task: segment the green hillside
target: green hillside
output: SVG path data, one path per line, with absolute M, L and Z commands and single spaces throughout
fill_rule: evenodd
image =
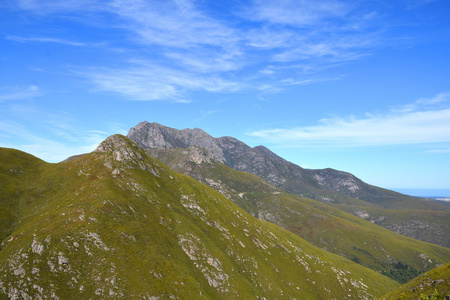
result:
M 346 212 L 358 215 L 363 218 L 374 223 L 397 233 L 409 236 L 413 235 L 420 240 L 426 240 L 430 239 L 429 232 L 433 231 L 433 239 L 436 243 L 450 248 L 450 241 L 448 238 L 448 228 L 450 228 L 450 214 L 448 211 L 438 210 L 414 209 L 407 209 L 408 205 L 404 208 L 388 209 L 370 206 L 350 205 L 332 205 Z
M 194 146 L 183 149 L 146 149 L 168 166 L 177 171 L 188 175 L 210 186 L 223 194 L 252 215 L 260 219 L 274 223 L 292 232 L 318 247 L 350 259 L 362 265 L 382 273 L 402 283 L 406 282 L 424 272 L 450 261 L 450 249 L 437 246 L 399 235 L 363 219 L 347 213 L 321 202 L 288 194 L 268 183 L 259 177 L 249 173 L 237 171 L 215 160 L 206 149 Z
M 21 299 L 257 299 L 373 299 L 397 288 L 398 283 L 369 269 L 315 247 L 297 236 L 273 224 L 255 219 L 219 193 L 187 176 L 178 174 L 164 166 L 123 136 L 115 135 L 103 142 L 94 152 L 60 164 L 48 164 L 22 152 L 0 148 L 0 159 L 2 219 L 0 262 L 0 298 Z
M 397 299 L 424 299 L 441 300 L 450 298 L 450 263 L 434 269 L 412 280 L 395 291 L 388 294 L 380 298 L 380 300 Z

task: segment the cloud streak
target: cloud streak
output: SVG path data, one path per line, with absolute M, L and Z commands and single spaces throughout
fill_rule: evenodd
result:
M 55 43 L 73 46 L 86 46 L 86 44 L 84 43 L 71 41 L 64 39 L 57 38 L 37 37 L 27 37 L 11 36 L 7 36 L 6 38 L 13 41 L 24 43 L 30 42 Z
M 34 85 L 31 85 L 27 87 L 12 87 L 4 88 L 0 89 L 0 103 L 12 100 L 21 100 L 33 98 L 41 95 L 41 93 L 38 86 Z
M 221 78 L 217 76 L 203 76 L 185 71 L 164 67 L 145 62 L 136 62 L 136 65 L 121 69 L 103 68 L 92 68 L 88 70 L 74 70 L 74 74 L 88 78 L 95 84 L 96 91 L 101 92 L 112 92 L 121 94 L 131 100 L 145 101 L 162 100 L 168 100 L 178 102 L 189 102 L 185 97 L 186 93 L 193 91 L 202 91 L 228 93 L 234 92 L 243 88 L 242 84 Z
M 247 9 L 247 17 L 256 21 L 266 21 L 270 23 L 290 25 L 301 27 L 310 26 L 331 18 L 340 18 L 346 15 L 350 8 L 342 2 L 331 0 L 318 1 L 298 0 L 273 1 L 267 0 L 255 0 L 252 6 Z
M 286 129 L 282 128 L 262 130 L 253 132 L 249 135 L 274 143 L 288 145 L 292 147 L 321 147 L 325 146 L 334 147 L 351 147 L 393 145 L 434 143 L 450 142 L 450 108 L 432 108 L 423 106 L 424 101 L 420 100 L 411 105 L 405 107 L 414 107 L 414 109 L 402 110 L 394 109 L 385 114 L 368 114 L 362 118 L 349 117 L 345 118 L 333 118 L 320 120 L 318 124 L 309 126 Z M 448 100 L 450 93 L 439 95 L 425 103 L 442 103 L 444 98 Z

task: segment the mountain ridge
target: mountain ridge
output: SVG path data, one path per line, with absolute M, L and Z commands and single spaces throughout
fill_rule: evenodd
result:
M 194 145 L 208 149 L 215 159 L 234 169 L 251 173 L 261 177 L 270 183 L 286 192 L 300 196 L 325 202 L 354 215 L 365 218 L 379 225 L 401 234 L 446 247 L 450 245 L 450 225 L 447 217 L 434 218 L 437 211 L 443 212 L 445 216 L 450 216 L 450 207 L 434 201 L 423 198 L 408 196 L 365 183 L 350 173 L 327 168 L 316 170 L 303 168 L 285 160 L 263 146 L 251 147 L 233 137 L 224 137 L 214 138 L 200 129 L 187 129 L 179 130 L 158 124 L 145 121 L 131 128 L 127 136 L 146 149 L 156 149 L 185 148 Z M 402 221 L 396 222 L 396 213 L 404 217 L 410 209 L 422 211 L 417 219 L 407 219 L 401 217 Z M 439 235 L 434 234 L 439 231 Z
M 402 194 L 393 192 L 389 195 L 377 195 L 385 190 L 365 183 L 350 173 L 329 168 L 321 169 L 305 169 L 279 156 L 266 147 L 261 145 L 253 148 L 234 138 L 229 136 L 214 138 L 199 128 L 178 130 L 155 123 L 145 121 L 130 129 L 127 136 L 144 148 L 186 148 L 192 145 L 200 146 L 210 151 L 217 160 L 236 170 L 249 172 L 259 176 L 278 187 L 290 193 L 315 199 L 329 201 L 335 201 L 318 194 L 316 190 L 328 190 L 333 197 L 333 192 L 353 198 L 363 198 L 367 201 L 374 197 L 385 198 L 393 198 Z M 288 177 L 293 175 L 295 182 L 290 184 Z M 301 183 L 312 185 L 309 190 L 302 186 Z M 364 190 L 364 196 L 358 192 Z M 310 193 L 305 195 L 302 193 Z

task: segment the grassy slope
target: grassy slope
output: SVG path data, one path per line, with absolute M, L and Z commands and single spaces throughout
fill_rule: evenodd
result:
M 412 280 L 398 289 L 380 298 L 384 300 L 391 299 L 436 299 L 434 300 L 445 299 L 445 296 L 450 297 L 450 263 L 434 269 Z
M 171 171 L 119 135 L 114 138 L 125 146 L 117 150 L 109 138 L 104 144 L 111 149 L 105 153 L 92 153 L 65 163 L 48 164 L 18 151 L 0 149 L 2 178 L 13 178 L 2 185 L 2 190 L 8 191 L 8 197 L 1 197 L 9 230 L 2 231 L 2 249 L 0 253 L 0 297 L 31 297 L 35 299 L 57 297 L 64 299 L 147 298 L 154 297 L 186 299 L 252 298 L 256 296 L 274 299 L 356 299 L 378 297 L 399 286 L 396 282 L 340 257 L 316 248 L 298 237 L 272 224 L 255 219 L 220 194 L 190 178 Z
M 364 218 L 395 232 L 409 236 L 413 235 L 417 239 L 428 242 L 431 238 L 435 243 L 446 247 L 450 247 L 450 241 L 448 238 L 448 228 L 450 228 L 450 212 L 443 210 L 425 209 L 411 209 L 406 203 L 405 208 L 388 209 L 377 207 L 360 206 L 350 205 L 332 205 L 337 208 L 350 213 L 360 212 L 364 213 Z M 432 238 L 429 236 L 431 231 L 433 234 Z
M 191 152 L 197 149 L 170 149 L 158 150 L 154 149 L 149 151 L 176 171 L 184 173 L 216 189 L 255 217 L 272 222 L 292 232 L 318 247 L 345 257 L 365 266 L 388 275 L 402 283 L 406 282 L 418 275 L 450 260 L 450 250 L 402 236 L 355 216 L 351 215 L 324 203 L 284 193 L 260 178 L 252 174 L 237 171 L 212 160 L 205 160 L 200 163 L 196 155 L 197 161 L 193 161 Z M 353 209 L 355 206 L 347 206 Z

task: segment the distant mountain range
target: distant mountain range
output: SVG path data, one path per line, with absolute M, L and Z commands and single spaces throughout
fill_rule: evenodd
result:
M 209 155 L 218 161 L 233 169 L 254 174 L 264 179 L 269 183 L 288 193 L 307 198 L 319 200 L 396 232 L 413 238 L 448 247 L 450 246 L 450 208 L 441 202 L 422 198 L 409 196 L 367 184 L 349 173 L 330 169 L 324 169 L 316 170 L 306 169 L 287 161 L 263 146 L 251 147 L 232 137 L 224 137 L 214 138 L 199 128 L 178 130 L 155 123 L 150 123 L 145 121 L 130 129 L 126 136 L 145 149 L 169 149 L 178 148 L 183 149 L 192 146 L 197 146 L 207 150 Z
M 409 229 L 411 218 L 420 223 L 413 233 L 430 232 L 430 226 L 448 229 L 448 208 L 435 202 L 406 196 L 366 184 L 349 173 L 333 170 L 306 170 L 286 161 L 263 146 L 252 148 L 231 137 L 213 138 L 200 129 L 177 130 L 154 123 L 143 122 L 130 130 L 128 137 L 113 135 L 100 144 L 94 152 L 73 157 L 57 164 L 50 164 L 19 150 L 0 148 L 0 299 L 376 299 L 385 295 L 406 295 L 408 287 L 420 288 L 427 296 L 435 292 L 422 287 L 430 281 L 416 276 L 428 270 L 438 293 L 446 293 L 445 284 L 435 284 L 448 281 L 448 267 L 441 267 L 450 262 L 450 249 L 400 235 L 376 224 L 403 224 Z M 448 231 L 435 231 L 441 240 L 448 244 Z M 397 290 L 401 284 L 412 279 L 409 283 Z

